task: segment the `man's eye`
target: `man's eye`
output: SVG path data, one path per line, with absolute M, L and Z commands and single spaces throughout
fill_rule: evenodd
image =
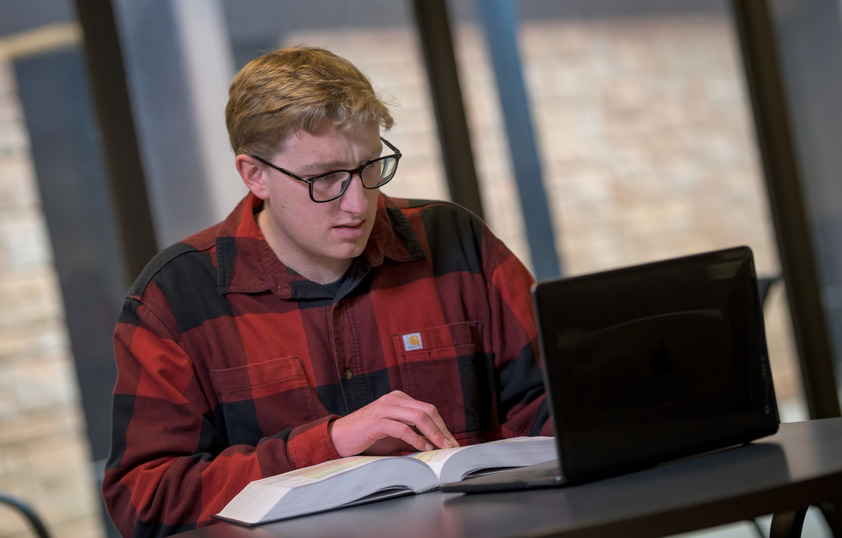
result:
M 334 173 L 329 173 L 325 175 L 318 177 L 318 181 L 331 182 L 343 181 L 347 176 L 347 172 L 332 172 Z

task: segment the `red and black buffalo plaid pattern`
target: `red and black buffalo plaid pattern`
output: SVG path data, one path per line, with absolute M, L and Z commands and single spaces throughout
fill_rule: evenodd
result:
M 542 377 L 536 359 L 536 330 L 528 291 L 533 278 L 519 261 L 475 216 L 452 204 L 394 199 L 380 195 L 376 224 L 364 254 L 356 260 L 336 290 L 303 279 L 280 262 L 257 228 L 253 214 L 262 202 L 249 194 L 225 221 L 167 249 L 153 259 L 126 296 L 114 336 L 118 376 L 113 399 L 113 440 L 102 489 L 110 514 L 123 535 L 161 536 L 204 525 L 249 481 L 339 457 L 328 435 L 328 423 L 396 389 L 435 405 L 460 444 L 552 431 L 543 401 Z

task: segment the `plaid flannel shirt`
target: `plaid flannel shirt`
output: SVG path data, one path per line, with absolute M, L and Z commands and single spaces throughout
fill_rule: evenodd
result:
M 355 260 L 338 290 L 329 290 L 296 274 L 279 261 L 255 224 L 254 213 L 262 202 L 249 194 L 225 221 L 159 253 L 128 292 L 114 335 L 118 377 L 113 396 L 113 439 L 102 490 L 110 514 L 122 535 L 166 535 L 203 525 L 250 481 L 339 457 L 327 431 L 329 422 L 397 389 L 435 406 L 458 441 L 463 445 L 506 437 L 551 433 L 537 360 L 536 330 L 528 290 L 533 278 L 515 256 L 475 216 L 450 203 L 392 199 L 380 193 L 375 225 L 364 254 Z

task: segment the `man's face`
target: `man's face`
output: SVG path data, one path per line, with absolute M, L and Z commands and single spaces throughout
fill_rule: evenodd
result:
M 349 266 L 353 258 L 361 254 L 366 245 L 374 223 L 379 189 L 364 189 L 359 177 L 355 175 L 341 198 L 325 203 L 314 203 L 309 196 L 308 185 L 268 167 L 262 168 L 264 190 L 254 193 L 265 200 L 264 209 L 258 215 L 258 223 L 265 237 L 281 261 L 307 278 L 318 282 L 327 283 L 340 277 Z M 266 157 L 273 163 L 305 178 L 340 169 L 353 169 L 370 160 L 380 156 L 382 149 L 378 124 L 366 124 L 339 131 L 326 122 L 312 133 L 298 132 L 288 137 L 282 151 Z

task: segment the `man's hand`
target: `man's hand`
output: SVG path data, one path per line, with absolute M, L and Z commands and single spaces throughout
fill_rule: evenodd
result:
M 338 419 L 331 424 L 330 435 L 339 454 L 344 457 L 364 453 L 378 455 L 389 454 L 403 450 L 416 450 L 421 451 L 459 446 L 433 405 L 416 400 L 401 391 L 394 391 L 348 415 Z

